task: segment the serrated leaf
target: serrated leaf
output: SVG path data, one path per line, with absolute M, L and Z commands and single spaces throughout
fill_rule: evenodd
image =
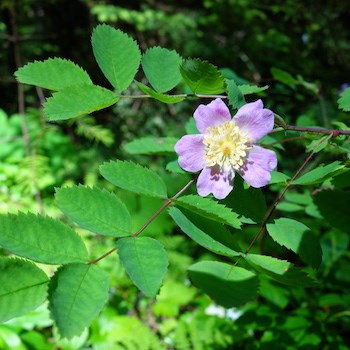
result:
M 190 195 L 186 196 L 179 197 L 175 202 L 176 204 L 197 214 L 220 223 L 226 224 L 235 228 L 240 228 L 241 224 L 240 220 L 238 219 L 238 215 L 225 206 L 211 199 L 198 196 L 194 195 Z
M 340 95 L 341 96 L 338 100 L 338 104 L 339 108 L 343 110 L 344 111 L 350 111 L 350 88 L 348 88 L 344 90 Z
M 183 101 L 185 98 L 185 96 L 175 96 L 159 93 L 153 90 L 147 86 L 141 83 L 136 81 L 136 84 L 140 90 L 151 97 L 164 103 L 170 104 L 174 104 Z
M 112 91 L 95 85 L 79 85 L 65 88 L 53 94 L 53 96 L 47 99 L 46 103 L 44 105 L 44 112 L 49 120 L 63 120 L 80 116 L 108 107 L 116 103 L 120 99 Z
M 124 149 L 131 154 L 157 154 L 170 153 L 174 153 L 174 147 L 178 139 L 173 137 L 144 137 L 142 138 L 136 139 L 124 145 Z
M 289 73 L 280 69 L 276 68 L 271 68 L 271 72 L 274 78 L 275 79 L 285 84 L 290 85 L 294 85 L 298 83 L 298 81 Z
M 180 167 L 178 163 L 178 160 L 174 160 L 166 164 L 166 170 L 169 170 L 167 171 L 179 174 L 186 174 L 186 172 L 181 168 Z
M 46 298 L 48 278 L 44 272 L 31 262 L 17 258 L 0 258 L 0 323 L 4 322 L 14 317 L 19 316 L 35 309 L 44 302 Z
M 102 176 L 116 186 L 133 192 L 163 199 L 167 198 L 167 189 L 165 184 L 161 177 L 156 173 L 135 163 L 117 160 L 102 164 L 100 167 L 100 172 Z
M 282 260 L 268 256 L 253 254 L 247 254 L 245 257 L 246 261 L 256 269 L 256 270 L 265 274 L 277 281 L 283 284 L 286 284 L 292 287 L 313 287 L 317 285 L 316 281 L 307 275 L 308 274 L 299 268 L 295 268 L 293 264 L 288 262 L 289 261 Z
M 52 90 L 59 90 L 76 85 L 92 85 L 92 82 L 88 74 L 84 70 L 74 63 L 68 60 L 60 58 L 50 58 L 44 61 L 34 61 L 18 69 L 15 73 L 16 78 L 22 83 L 29 84 Z
M 201 226 L 199 222 L 194 223 L 178 209 L 172 206 L 169 210 L 170 215 L 183 232 L 187 234 L 192 240 L 209 250 L 217 254 L 229 257 L 235 257 L 241 254 L 232 249 L 228 246 L 219 241 L 220 233 L 224 233 L 224 228 L 222 225 L 218 226 L 214 232 L 208 232 Z M 207 224 L 203 225 L 210 229 L 210 225 L 203 220 Z M 228 241 L 227 237 L 221 237 Z M 212 235 L 208 234 L 211 233 Z
M 109 286 L 108 275 L 102 269 L 95 265 L 91 265 L 75 263 L 66 265 L 58 269 L 51 280 L 49 288 L 49 309 L 54 320 L 62 337 L 71 338 L 82 333 L 96 317 L 102 309 L 108 299 Z
M 225 80 L 218 68 L 211 64 L 206 61 L 202 61 L 199 59 L 188 59 L 184 60 L 180 66 L 180 72 L 183 78 L 185 83 L 190 87 L 193 93 L 204 94 L 217 94 L 221 93 L 225 91 Z
M 319 240 L 310 230 L 306 225 L 298 221 L 286 218 L 279 218 L 272 224 L 267 224 L 267 230 L 270 236 L 279 244 L 284 246 L 299 255 L 302 260 L 314 268 L 318 268 L 322 260 L 322 252 Z
M 97 26 L 93 32 L 92 37 L 92 45 L 94 54 L 97 62 L 100 68 L 113 87 L 120 93 L 126 89 L 132 82 L 139 68 L 141 57 L 140 51 L 137 43 L 131 37 L 119 30 L 117 30 L 107 25 L 103 24 Z
M 336 172 L 344 168 L 344 164 L 342 166 L 340 161 L 334 161 L 333 163 L 326 165 L 322 165 L 314 169 L 298 178 L 294 181 L 291 183 L 294 185 L 308 185 L 320 183 L 330 177 Z
M 179 70 L 179 66 L 181 62 L 181 58 L 177 52 L 173 50 L 169 50 L 164 48 L 158 47 L 152 47 L 146 51 L 142 57 L 141 65 L 148 80 L 152 86 L 158 93 L 162 93 L 170 90 L 180 83 L 182 78 Z
M 230 80 L 226 79 L 226 87 L 228 98 L 229 105 L 230 105 L 234 108 L 238 109 L 243 106 L 246 102 L 244 96 L 242 92 L 233 80 Z
M 332 134 L 330 134 L 325 136 L 324 136 L 320 139 L 313 140 L 306 148 L 306 151 L 309 152 L 317 153 L 324 149 L 328 144 L 328 141 L 332 138 Z
M 129 276 L 135 284 L 146 296 L 153 297 L 157 294 L 162 283 L 163 278 L 168 268 L 168 260 L 166 252 L 162 244 L 156 240 L 149 237 L 139 237 L 135 238 L 125 238 L 117 240 L 117 251 L 122 264 Z
M 63 264 L 73 262 L 82 262 L 88 260 L 88 254 L 84 243 L 77 233 L 60 221 L 46 216 L 41 216 L 29 213 L 28 214 L 20 213 L 18 215 L 8 214 L 0 217 L 0 245 L 15 254 L 38 262 L 50 264 Z
M 260 86 L 245 84 L 243 85 L 238 85 L 238 89 L 242 92 L 243 95 L 254 94 L 264 91 L 270 87 L 267 85 L 259 87 Z
M 127 236 L 131 234 L 131 216 L 126 207 L 120 199 L 110 192 L 96 188 L 85 187 L 80 185 L 80 186 L 67 187 L 58 189 L 56 191 L 55 199 L 58 206 L 64 213 L 67 216 L 82 227 L 86 229 L 99 234 L 117 237 Z
M 253 298 L 257 294 L 258 284 L 258 278 L 254 273 L 245 269 L 225 263 L 213 261 L 202 261 L 193 265 L 187 270 L 191 281 L 196 287 L 201 289 L 212 298 L 218 304 L 228 308 L 239 306 Z

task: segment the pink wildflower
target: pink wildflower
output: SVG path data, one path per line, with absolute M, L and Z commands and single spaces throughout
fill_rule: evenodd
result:
M 197 191 L 200 196 L 206 196 L 211 193 L 218 199 L 223 199 L 233 190 L 233 182 L 236 171 L 253 187 L 259 188 L 268 184 L 271 178 L 270 172 L 277 167 L 277 160 L 275 152 L 255 145 L 257 141 L 266 135 L 273 129 L 274 121 L 274 115 L 272 111 L 264 108 L 261 100 L 247 104 L 240 108 L 234 117 L 232 118 L 228 108 L 222 100 L 218 98 L 207 105 L 200 105 L 194 113 L 195 122 L 200 134 L 183 136 L 175 145 L 175 151 L 179 154 L 179 166 L 187 171 L 194 172 L 201 171 L 197 181 Z

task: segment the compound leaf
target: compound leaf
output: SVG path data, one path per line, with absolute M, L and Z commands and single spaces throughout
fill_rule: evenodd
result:
M 136 84 L 141 91 L 153 98 L 164 103 L 171 104 L 177 103 L 182 101 L 186 98 L 183 96 L 174 96 L 161 93 L 159 93 L 155 91 L 149 87 L 139 82 L 136 82 Z
M 0 323 L 33 310 L 43 303 L 46 298 L 48 278 L 45 273 L 34 264 L 28 261 L 17 258 L 0 258 Z
M 137 164 L 130 162 L 117 160 L 102 164 L 100 167 L 100 172 L 102 176 L 116 186 L 137 193 L 147 195 L 152 197 L 165 198 L 167 197 L 167 189 L 165 184 L 158 174 Z
M 68 60 L 60 58 L 50 58 L 44 61 L 34 61 L 18 69 L 15 73 L 15 75 L 20 82 L 33 85 L 52 90 L 59 90 L 76 85 L 92 85 L 92 81 L 86 71 L 79 67 L 79 66 Z
M 136 139 L 124 145 L 124 147 L 127 152 L 131 154 L 157 154 L 170 153 L 174 153 L 174 147 L 179 138 L 172 137 L 145 137 Z
M 141 56 L 138 44 L 131 38 L 120 30 L 117 30 L 107 25 L 103 24 L 97 26 L 93 32 L 92 37 L 92 45 L 94 54 L 97 62 L 100 68 L 113 87 L 120 93 L 128 87 L 134 78 L 140 65 Z
M 58 269 L 50 282 L 49 291 L 49 307 L 54 320 L 62 337 L 71 338 L 82 333 L 87 326 L 93 321 L 102 309 L 108 299 L 109 284 L 108 277 L 104 270 L 95 265 L 91 265 L 77 263 L 66 265 Z
M 153 298 L 158 292 L 168 267 L 168 260 L 166 252 L 162 244 L 156 240 L 149 237 L 138 237 L 136 238 L 122 238 L 117 241 L 117 250 L 121 261 L 129 276 L 138 288 L 146 295 Z
M 1 217 L 0 224 L 0 245 L 15 254 L 38 262 L 50 264 L 62 264 L 74 262 L 82 262 L 87 260 L 88 254 L 85 246 L 82 240 L 75 231 L 58 220 L 46 216 L 42 216 L 29 213 L 28 214 L 20 213 L 16 215 L 11 214 Z
M 99 234 L 117 237 L 127 236 L 131 234 L 131 218 L 127 208 L 119 198 L 110 192 L 96 188 L 83 187 L 82 185 L 57 189 L 55 199 L 60 209 L 72 220 L 84 228 L 91 231 Z

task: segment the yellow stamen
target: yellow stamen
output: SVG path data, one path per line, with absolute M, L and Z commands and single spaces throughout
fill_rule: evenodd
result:
M 207 128 L 203 142 L 206 146 L 205 153 L 206 166 L 209 167 L 217 165 L 226 171 L 237 170 L 243 165 L 250 149 L 252 148 L 251 143 L 251 139 L 244 134 L 242 132 L 236 124 L 234 120 L 216 126 Z

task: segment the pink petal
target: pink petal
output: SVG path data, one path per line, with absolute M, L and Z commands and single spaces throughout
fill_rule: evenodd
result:
M 262 187 L 268 184 L 271 178 L 271 171 L 276 168 L 277 164 L 277 160 L 275 152 L 258 146 L 253 146 L 252 150 L 249 152 L 248 157 L 245 163 L 240 170 L 240 174 L 244 179 L 248 183 L 253 187 L 258 188 Z
M 231 115 L 229 110 L 225 103 L 220 99 L 218 98 L 206 105 L 200 104 L 194 113 L 194 117 L 196 122 L 197 129 L 203 134 L 206 133 L 206 129 L 208 128 L 231 120 Z
M 178 163 L 182 169 L 192 172 L 196 172 L 204 168 L 205 164 L 205 146 L 202 141 L 203 141 L 203 135 L 199 134 L 194 135 L 186 135 L 181 138 L 175 145 L 175 150 L 179 155 Z
M 235 122 L 241 130 L 246 132 L 249 138 L 251 138 L 253 143 L 260 139 L 269 133 L 273 129 L 274 123 L 274 115 L 272 111 L 268 109 L 263 109 L 263 102 L 260 100 L 254 101 L 256 102 L 246 104 L 239 109 L 237 113 L 234 117 Z
M 234 172 L 228 173 L 220 172 L 220 168 L 216 166 L 212 167 L 205 167 L 200 174 L 197 181 L 197 191 L 199 195 L 204 197 L 212 193 L 216 199 L 224 199 L 232 191 L 233 187 Z

